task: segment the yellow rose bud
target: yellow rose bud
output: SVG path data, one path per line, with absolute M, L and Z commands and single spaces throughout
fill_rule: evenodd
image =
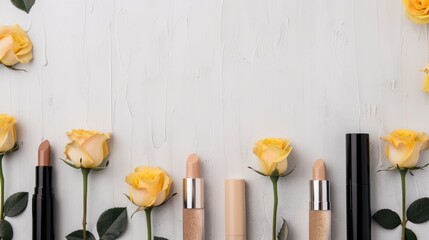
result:
M 109 149 L 106 141 L 110 138 L 111 133 L 105 134 L 94 131 L 82 130 L 71 130 L 73 131 L 66 133 L 70 141 L 65 148 L 65 152 L 66 158 L 72 162 L 75 167 L 80 168 L 96 168 L 100 166 L 109 154 Z
M 287 169 L 288 165 L 287 158 L 292 150 L 292 148 L 288 140 L 279 138 L 267 138 L 262 140 L 258 141 L 253 149 L 254 154 L 259 158 L 259 162 L 261 167 L 261 172 L 267 175 L 272 175 L 277 169 L 278 174 L 281 175 L 285 173 Z
M 386 156 L 393 166 L 398 166 L 402 169 L 407 168 L 412 168 L 417 166 L 419 160 L 420 152 L 428 148 L 429 146 L 429 137 L 424 133 L 420 133 L 412 130 L 400 129 L 393 132 L 388 136 L 382 139 L 387 143 L 386 150 Z
M 126 182 L 130 185 L 130 201 L 137 205 L 145 208 L 154 207 L 158 206 L 164 203 L 168 198 L 173 181 L 171 177 L 163 170 L 159 168 L 148 167 L 146 166 L 143 166 L 135 168 L 134 172 L 130 173 L 126 178 Z
M 425 24 L 429 23 L 429 1 L 425 0 L 403 0 L 403 3 L 405 7 L 406 12 L 406 16 L 412 21 L 418 24 Z
M 0 63 L 1 63 L 7 66 L 12 66 L 18 63 L 28 63 L 33 58 L 32 51 L 32 43 L 27 34 L 19 25 L 15 25 L 13 26 L 0 26 Z
M 17 141 L 15 125 L 16 123 L 16 119 L 11 116 L 4 114 L 0 114 L 0 153 L 4 153 L 10 151 L 15 145 Z

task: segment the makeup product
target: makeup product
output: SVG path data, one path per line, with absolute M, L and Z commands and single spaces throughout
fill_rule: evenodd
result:
M 246 205 L 245 182 L 243 179 L 226 179 L 225 182 L 225 240 L 246 240 Z
M 32 202 L 33 218 L 33 240 L 54 240 L 54 197 L 52 185 L 52 168 L 50 155 L 51 153 L 51 149 L 49 141 L 45 140 L 39 147 L 38 154 L 38 166 L 36 166 L 36 184 L 35 191 Z
M 310 201 L 309 224 L 309 240 L 331 240 L 331 214 L 330 191 L 330 184 L 327 178 L 327 173 L 325 164 L 323 160 L 317 160 L 313 166 L 313 180 L 310 180 Z
M 184 200 L 183 221 L 183 240 L 205 240 L 204 233 L 204 184 L 203 179 L 201 176 L 200 163 L 199 158 L 197 154 L 193 154 L 188 157 L 186 164 L 186 177 L 183 181 L 183 196 Z
M 346 135 L 346 157 L 347 161 L 346 165 L 347 187 L 347 240 L 371 240 L 371 223 L 370 196 L 370 158 L 369 135 L 370 134 L 356 133 Z

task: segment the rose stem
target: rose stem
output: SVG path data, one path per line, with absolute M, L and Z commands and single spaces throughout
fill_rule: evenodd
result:
M 3 169 L 2 162 L 4 155 L 5 154 L 0 154 L 0 189 L 1 187 L 0 192 L 0 217 L 1 221 L 4 220 L 4 182 Z
M 86 222 L 87 216 L 87 196 L 88 180 L 88 176 L 90 172 L 90 169 L 84 168 L 82 168 L 81 171 L 82 171 L 83 179 L 83 219 L 82 223 L 83 229 L 83 240 L 87 240 L 86 224 L 88 223 Z
M 273 217 L 272 236 L 272 240 L 276 240 L 276 233 L 277 223 L 276 225 L 277 220 L 277 216 L 278 200 L 278 184 L 279 176 L 272 176 L 270 177 L 273 184 L 274 198 Z
M 402 228 L 402 240 L 405 240 L 406 224 L 407 223 L 405 206 L 406 204 L 406 176 L 408 169 L 402 169 L 404 170 L 400 170 L 401 177 L 402 193 L 402 224 L 401 222 Z
M 152 229 L 151 222 L 151 214 L 152 208 L 146 208 L 145 211 L 146 215 L 147 229 L 147 239 L 150 240 L 152 239 L 152 231 L 151 227 Z

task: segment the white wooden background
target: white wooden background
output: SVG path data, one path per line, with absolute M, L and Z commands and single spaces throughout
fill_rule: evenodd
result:
M 405 18 L 401 0 L 156 0 L 133 1 L 129 0 L 38 0 L 29 15 L 14 8 L 8 0 L 1 0 L 0 5 L 0 24 L 18 23 L 27 30 L 35 45 L 33 64 L 18 66 L 28 72 L 14 72 L 0 66 L 0 111 L 17 117 L 21 150 L 5 161 L 7 185 L 6 195 L 19 191 L 33 192 L 34 174 L 38 145 L 45 138 L 53 144 L 56 174 L 57 212 L 57 234 L 59 239 L 81 226 L 81 174 L 60 161 L 66 141 L 65 132 L 73 128 L 84 128 L 112 132 L 110 165 L 106 171 L 90 175 L 89 229 L 96 234 L 95 223 L 102 211 L 110 207 L 130 205 L 124 195 L 128 188 L 123 178 L 136 166 L 146 164 L 160 166 L 169 172 L 175 180 L 174 191 L 181 193 L 181 180 L 185 172 L 185 159 L 189 153 L 198 152 L 203 160 L 207 194 L 207 240 L 224 240 L 223 179 L 228 178 L 246 178 L 248 183 L 248 239 L 270 239 L 272 198 L 271 182 L 247 169 L 249 165 L 256 166 L 257 162 L 251 151 L 252 146 L 258 139 L 269 136 L 284 137 L 292 141 L 294 149 L 290 159 L 297 167 L 295 173 L 280 182 L 280 203 L 279 214 L 289 221 L 292 240 L 308 239 L 308 181 L 313 161 L 321 157 L 327 161 L 333 190 L 333 240 L 345 240 L 345 132 L 370 132 L 372 143 L 372 202 L 374 211 L 386 207 L 400 211 L 400 181 L 397 173 L 375 173 L 385 159 L 379 137 L 401 127 L 429 132 L 429 96 L 420 91 L 424 75 L 418 71 L 428 63 L 428 27 L 413 24 Z M 182 239 L 182 201 L 180 193 L 171 203 L 154 212 L 155 234 L 173 240 Z M 429 195 L 429 169 L 408 178 L 409 200 Z M 13 221 L 16 240 L 31 239 L 31 208 Z M 145 239 L 145 221 L 143 212 L 133 218 L 123 239 L 133 240 Z M 373 224 L 373 239 L 399 239 L 400 230 L 386 231 Z M 410 226 L 421 239 L 428 239 L 428 224 Z M 421 157 L 427 161 L 429 154 Z

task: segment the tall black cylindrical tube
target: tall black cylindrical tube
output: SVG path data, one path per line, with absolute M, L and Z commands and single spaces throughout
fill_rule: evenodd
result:
M 370 195 L 370 157 L 369 134 L 359 133 L 354 133 L 352 134 L 346 134 L 346 158 L 347 198 L 347 240 L 371 240 L 371 218 Z

